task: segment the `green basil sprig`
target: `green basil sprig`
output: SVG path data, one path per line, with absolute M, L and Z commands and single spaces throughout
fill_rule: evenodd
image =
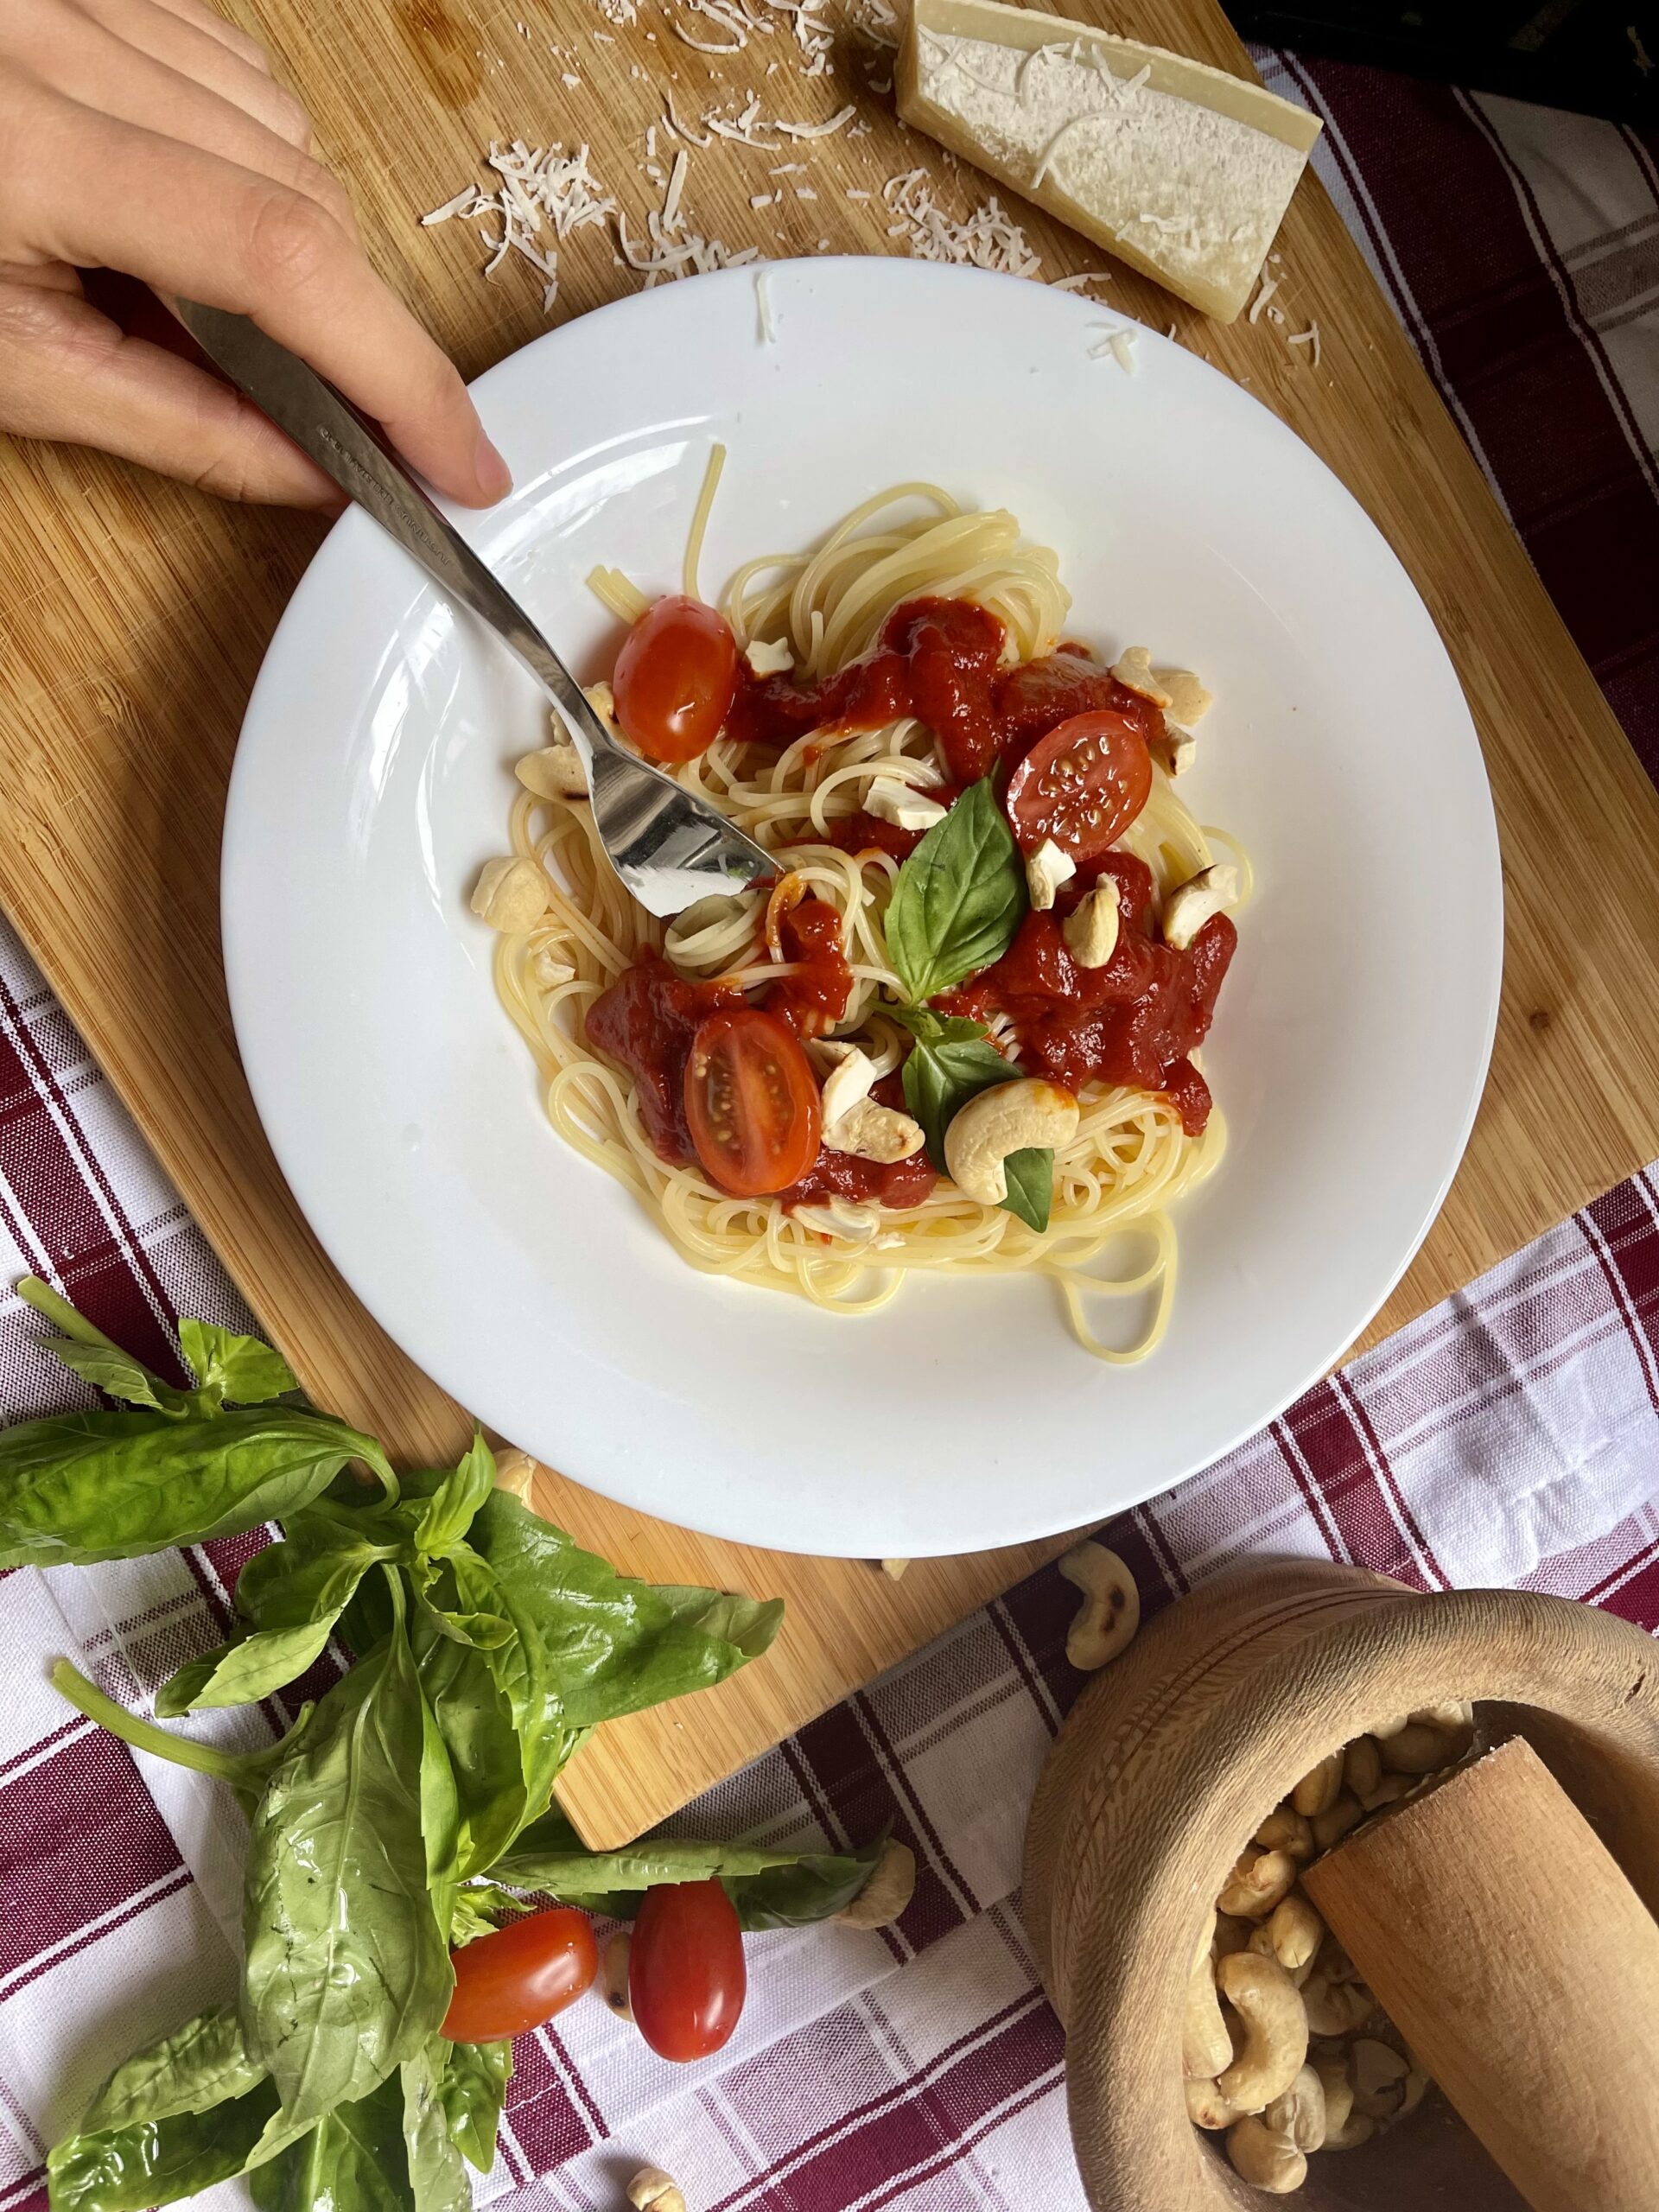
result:
M 435 2064 L 439 2065 L 437 2085 L 451 2139 L 467 2162 L 482 2173 L 492 2170 L 501 2111 L 513 2069 L 512 2047 L 509 2040 L 480 2044 L 449 2044 L 439 2040 L 432 2048 Z
M 972 785 L 930 830 L 899 871 L 883 922 L 888 956 L 910 1001 L 918 1005 L 1001 957 L 1012 942 L 1027 907 L 1025 879 L 1014 839 L 997 803 L 989 778 Z
M 945 1131 L 961 1108 L 985 1088 L 1018 1078 L 1020 1071 L 997 1052 L 982 1025 L 966 1017 L 943 1015 L 928 1007 L 888 1009 L 911 1032 L 915 1041 L 904 1064 L 902 1077 L 907 1108 L 924 1129 L 930 1161 L 941 1173 L 947 1172 L 944 1147 Z M 1053 1181 L 1052 1147 L 1027 1147 L 1010 1154 L 1004 1163 L 1007 1193 L 1001 1205 L 1040 1233 L 1048 1227 Z

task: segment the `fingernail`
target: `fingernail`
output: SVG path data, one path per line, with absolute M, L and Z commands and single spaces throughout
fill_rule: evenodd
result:
M 474 460 L 475 474 L 480 488 L 492 504 L 505 497 L 512 489 L 512 477 L 505 461 L 486 433 L 480 431 Z

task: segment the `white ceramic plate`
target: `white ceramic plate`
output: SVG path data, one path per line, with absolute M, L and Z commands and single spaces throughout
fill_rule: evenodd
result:
M 973 504 L 1007 505 L 1061 556 L 1077 635 L 1197 669 L 1217 695 L 1187 788 L 1200 816 L 1243 836 L 1259 874 L 1205 1065 L 1231 1131 L 1224 1166 L 1181 1210 L 1179 1295 L 1166 1343 L 1139 1368 L 1105 1369 L 1078 1349 L 1047 1283 L 913 1281 L 878 1315 L 853 1320 L 692 1272 L 616 1184 L 566 1147 L 543 1121 L 531 1062 L 493 995 L 490 934 L 467 908 L 477 868 L 503 846 L 514 757 L 545 740 L 537 690 L 360 512 L 341 519 L 294 596 L 250 702 L 231 791 L 224 861 L 225 950 L 238 1044 L 266 1130 L 308 1218 L 355 1292 L 411 1357 L 485 1421 L 586 1484 L 661 1517 L 759 1545 L 845 1555 L 913 1556 L 997 1546 L 1094 1520 L 1205 1465 L 1276 1413 L 1340 1353 L 1383 1301 L 1439 1208 L 1466 1139 L 1489 1060 L 1501 964 L 1501 883 L 1491 805 L 1471 720 L 1430 619 L 1385 543 L 1333 475 L 1263 407 L 1182 348 L 1143 331 L 1133 376 L 1089 351 L 1117 315 L 1039 284 L 894 259 L 823 260 L 770 269 L 775 343 L 760 342 L 753 270 L 679 283 L 613 306 L 536 341 L 481 378 L 476 397 L 518 486 L 504 508 L 461 524 L 584 676 L 605 673 L 616 632 L 581 580 L 598 561 L 672 589 L 711 437 L 731 450 L 704 556 L 705 591 L 753 552 L 800 548 L 854 503 L 893 481 L 931 478 Z

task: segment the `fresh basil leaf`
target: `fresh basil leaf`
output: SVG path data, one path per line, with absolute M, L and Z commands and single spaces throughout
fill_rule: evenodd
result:
M 401 1620 L 384 1645 L 360 1662 L 320 1701 L 312 1726 L 293 1751 L 271 1771 L 252 1824 L 245 1890 L 243 2019 L 251 2048 L 267 2065 L 280 2093 L 285 2125 L 318 2121 L 335 2106 L 366 2096 L 441 2024 L 454 1979 L 429 1891 L 419 1792 L 425 1727 L 422 1692 Z
M 295 1511 L 321 1491 L 350 1459 L 365 1459 L 395 1493 L 396 1480 L 378 1443 L 336 1421 L 302 1408 L 257 1408 L 177 1420 L 148 1410 L 84 1413 L 31 1422 L 0 1433 L 0 1566 L 78 1564 L 132 1557 L 238 1533 Z
M 850 1855 L 802 1853 L 653 1835 L 614 1853 L 588 1853 L 565 1816 L 555 1810 L 528 1828 L 495 1869 L 502 1879 L 619 1918 L 633 1918 L 646 1891 L 656 1885 L 721 1878 L 746 1929 L 802 1925 L 834 1916 L 861 1892 L 881 1850 L 884 1838 Z
M 514 1635 L 512 1625 L 499 1609 L 501 1597 L 491 1570 L 466 1541 L 457 1538 L 445 1555 L 435 1558 L 418 1551 L 409 1565 L 410 1578 L 419 1603 L 429 1613 L 438 1632 L 452 1640 L 486 1650 L 505 1645 Z
M 948 1173 L 944 1150 L 944 1136 L 952 1118 L 969 1100 L 983 1090 L 1018 1077 L 1020 1072 L 993 1046 L 983 1026 L 965 1017 L 949 1017 L 924 1009 L 893 1009 L 895 1018 L 912 1030 L 915 1041 L 903 1065 L 902 1077 L 906 1107 L 925 1131 L 928 1158 L 938 1173 Z
M 1053 1189 L 1054 1156 L 1052 1147 L 1026 1147 L 1007 1155 L 1003 1162 L 1007 1192 L 1001 1205 L 1039 1233 L 1048 1228 Z
M 422 1688 L 422 1744 L 419 1780 L 421 1830 L 425 1851 L 429 1888 L 449 1891 L 459 1880 L 461 1829 L 458 1780 L 435 1712 Z M 448 1896 L 434 1907 L 441 1931 L 448 1931 L 453 1917 L 453 1905 Z
M 198 1711 L 255 1703 L 287 1686 L 306 1672 L 327 1646 L 333 1624 L 327 1619 L 310 1626 L 244 1634 L 175 1671 L 157 1694 L 154 1708 L 160 1718 L 175 1718 Z
M 486 1653 L 442 1636 L 429 1616 L 417 1611 L 411 1618 L 410 1632 L 423 1691 L 448 1758 L 456 1796 L 453 1876 L 461 1880 L 491 1866 L 531 1814 L 527 1773 L 543 1764 L 542 1728 L 550 1724 L 542 1701 L 528 1696 L 521 1716 L 495 1662 L 505 1654 Z M 527 1679 L 535 1660 L 515 1644 L 516 1671 Z M 555 1706 L 550 1720 L 556 1757 L 566 1738 Z
M 401 2067 L 404 2104 L 403 2132 L 407 2168 L 415 2212 L 472 2212 L 471 2188 L 459 2148 L 453 2136 L 440 2086 L 439 2069 L 447 2063 L 447 2048 L 435 2037 Z
M 58 1338 L 47 1339 L 44 1347 L 84 1380 L 114 1398 L 175 1416 L 198 1409 L 194 1395 L 173 1387 L 106 1337 L 48 1284 L 35 1277 L 24 1277 L 16 1287 L 23 1300 L 62 1332 Z
M 121 2128 L 99 2133 L 80 2132 L 54 2146 L 48 2158 L 48 2202 L 53 2212 L 143 2212 L 194 2195 L 243 2171 L 276 2109 L 276 2093 L 270 2082 L 263 2081 L 245 2094 L 204 2110 L 182 2109 L 162 2116 L 136 2119 Z
M 459 1888 L 454 1897 L 449 1927 L 449 1943 L 452 1951 L 496 1931 L 496 1921 L 533 1910 L 532 1904 L 494 1881 L 469 1881 Z
M 108 2077 L 83 2115 L 77 2133 L 86 2135 L 119 2131 L 140 2121 L 157 2121 L 181 2113 L 202 2113 L 245 2094 L 265 2078 L 264 2069 L 249 2056 L 239 2020 L 232 2006 L 212 2010 L 130 2056 Z
M 500 2116 L 513 2069 L 512 2045 L 507 2039 L 486 2044 L 455 2044 L 446 2045 L 448 2062 L 438 2077 L 438 2088 L 452 2140 L 475 2170 L 486 2174 L 493 2169 Z
M 414 1534 L 416 1548 L 428 1554 L 448 1553 L 465 1535 L 477 1511 L 494 1485 L 496 1468 L 493 1456 L 481 1433 L 476 1433 L 472 1448 L 429 1498 Z
M 745 1931 L 810 1925 L 830 1919 L 850 1905 L 865 1889 L 887 1840 L 884 1834 L 857 1851 L 847 1853 L 806 1854 L 792 1863 L 724 1880 L 726 1887 Z
M 258 1752 L 233 1754 L 159 1728 L 151 1722 L 118 1706 L 67 1660 L 60 1658 L 50 1670 L 53 1684 L 73 1706 L 129 1745 L 168 1762 L 206 1774 L 229 1785 L 250 1814 L 257 1803 L 270 1770 L 283 1762 L 302 1740 L 316 1708 L 308 1704 L 302 1707 L 287 1735 Z
M 336 1620 L 371 1567 L 398 1559 L 403 1547 L 397 1541 L 376 1541 L 377 1536 L 396 1539 L 397 1530 L 378 1518 L 365 1526 L 336 1516 L 329 1508 L 315 1506 L 284 1517 L 285 1539 L 256 1554 L 243 1568 L 236 1586 L 237 1611 L 259 1630 L 275 1630 Z
M 472 1525 L 472 1542 L 492 1569 L 522 1643 L 526 1621 L 532 1622 L 546 1664 L 546 1688 L 568 1724 L 582 1729 L 720 1681 L 769 1646 L 781 1621 L 783 1606 L 702 1590 L 658 1589 L 621 1575 L 502 1491 L 494 1490 Z
M 254 1338 L 237 1334 L 213 1324 L 187 1318 L 178 1323 L 181 1351 L 203 1393 L 244 1406 L 263 1403 L 299 1389 L 298 1382 L 283 1357 L 270 1346 Z
M 929 831 L 899 871 L 885 916 L 884 928 L 889 958 L 910 999 L 918 1004 L 1001 957 L 1012 942 L 1028 903 L 1018 851 L 988 778 L 972 785 Z
M 415 2212 L 403 2135 L 403 2094 L 395 2073 L 366 2095 L 333 2108 L 300 2139 L 251 2168 L 250 2180 L 254 2202 L 262 2212 Z

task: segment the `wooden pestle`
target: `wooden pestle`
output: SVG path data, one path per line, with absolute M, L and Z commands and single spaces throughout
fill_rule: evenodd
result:
M 1535 2212 L 1655 2212 L 1659 2206 L 1659 1929 L 1596 1834 L 1523 1738 L 1516 1738 L 1344 1842 L 1306 1872 L 1305 1888 L 1424 2066 Z

